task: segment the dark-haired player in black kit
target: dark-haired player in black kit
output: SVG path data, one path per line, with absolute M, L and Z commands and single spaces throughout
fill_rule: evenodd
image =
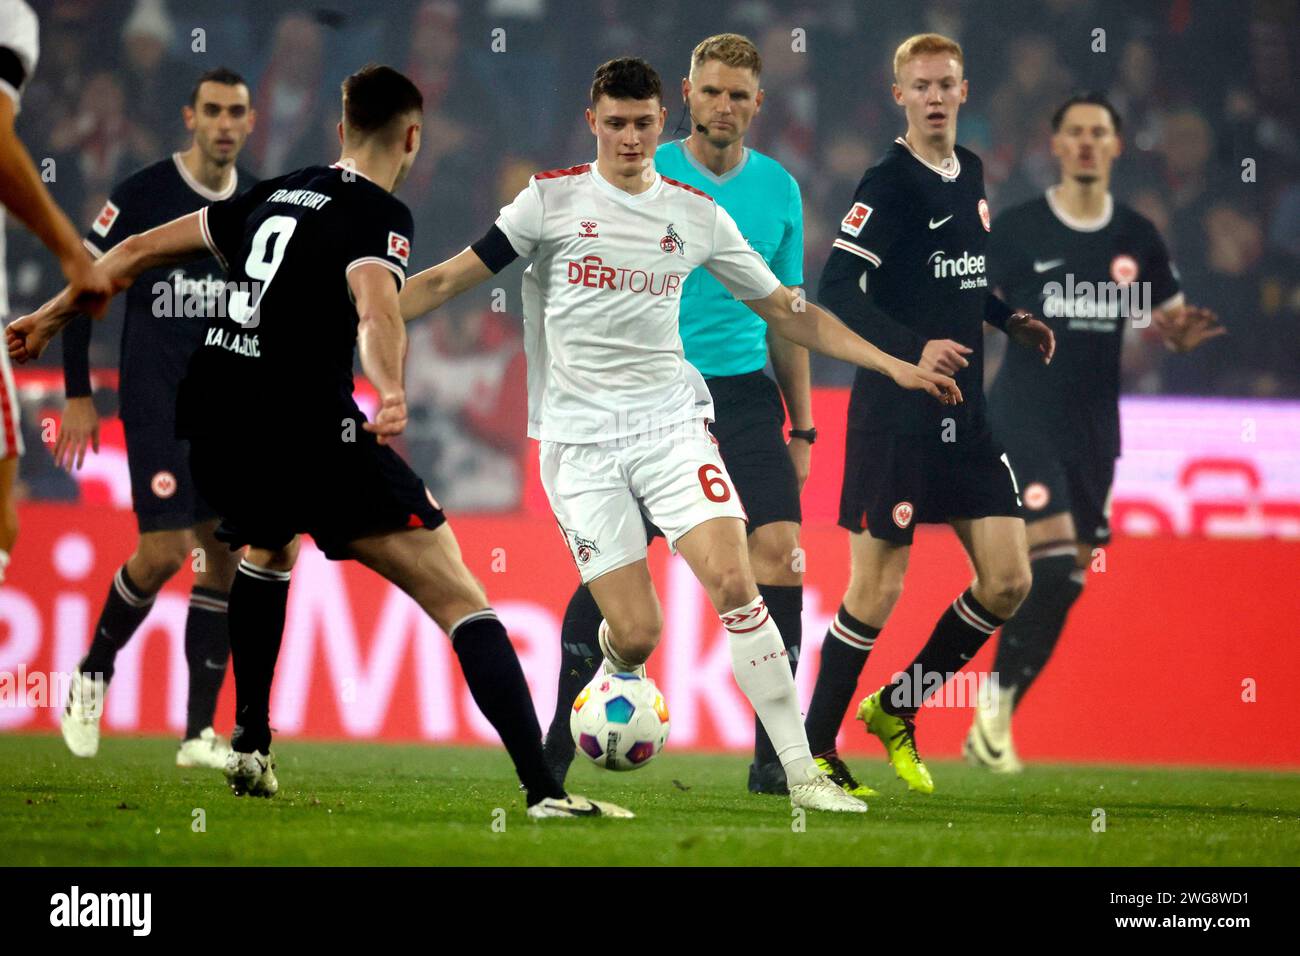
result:
M 344 80 L 340 160 L 331 166 L 309 167 L 259 184 L 243 196 L 217 203 L 119 244 L 97 266 L 115 279 L 210 254 L 230 268 L 226 315 L 212 317 L 180 387 L 176 432 L 190 441 L 190 467 L 199 490 L 223 519 L 216 535 L 233 548 L 248 545 L 229 598 L 231 646 L 236 682 L 236 726 L 225 774 L 234 793 L 270 797 L 279 790 L 270 749 L 269 698 L 300 533 L 308 533 L 331 560 L 356 559 L 407 592 L 450 637 L 474 700 L 504 741 L 526 791 L 529 817 L 630 816 L 624 809 L 566 795 L 545 766 L 537 718 L 517 656 L 478 582 L 469 574 L 441 508 L 389 443 L 407 424 L 402 373 L 406 339 L 398 298 L 411 252 L 412 220 L 409 209 L 392 195 L 407 173 L 420 147 L 422 97 L 410 80 L 388 67 L 370 66 Z M 20 361 L 39 351 L 71 314 L 64 295 L 9 327 L 9 353 Z M 354 347 L 381 403 L 374 421 L 367 421 L 352 396 Z
M 143 274 L 127 294 L 121 345 L 119 396 L 139 537 L 132 556 L 115 572 L 88 651 L 75 672 L 61 722 L 63 737 L 73 755 L 90 758 L 97 754 L 104 697 L 118 655 L 148 615 L 161 588 L 201 549 L 186 620 L 185 651 L 189 680 L 186 732 L 176 758 L 177 766 L 223 768 L 230 748 L 211 726 L 229 655 L 226 602 L 238 560 L 215 540 L 216 514 L 195 488 L 188 467 L 188 444 L 175 436 L 176 391 L 189 359 L 203 340 L 207 315 L 221 304 L 225 272 L 214 256 Z M 131 175 L 116 187 L 84 237 L 85 246 L 97 260 L 124 239 L 246 190 L 256 181 L 236 166 L 236 159 L 255 122 L 247 83 L 235 72 L 219 67 L 200 76 L 182 113 L 193 140 L 190 147 Z M 99 449 L 99 419 L 92 400 L 88 358 L 92 322 L 89 316 L 79 316 L 62 338 L 66 404 L 53 455 L 57 465 L 80 468 L 88 448 Z
M 974 583 L 954 600 L 913 662 L 889 684 L 862 701 L 856 714 L 883 743 L 896 772 L 913 791 L 933 792 L 933 782 L 915 747 L 914 720 L 922 701 L 967 663 L 992 632 L 1014 613 L 1031 585 L 1015 477 L 989 429 L 983 407 L 981 346 L 983 321 L 999 327 L 1040 362 L 1051 360 L 1052 330 L 1027 313 L 1014 311 L 990 292 L 985 268 L 990 222 L 979 158 L 955 144 L 958 109 L 968 95 L 960 46 L 945 37 L 925 33 L 905 40 L 895 54 L 893 95 L 907 116 L 907 132 L 862 179 L 820 281 L 819 300 L 881 348 L 924 369 L 954 375 L 967 402 L 955 408 L 929 408 L 905 394 L 881 388 L 867 376 L 858 374 L 851 394 L 839 524 L 851 532 L 851 580 L 824 642 L 820 668 L 806 723 L 811 750 L 849 793 L 862 790 L 836 752 L 836 736 L 870 650 L 900 595 L 916 523 L 950 523 L 976 569 Z
M 1002 629 L 995 666 L 997 692 L 981 700 L 964 748 L 969 761 L 1005 773 L 1021 769 L 1011 736 L 1011 715 L 1052 653 L 1073 602 L 1079 597 L 1093 548 L 1108 543 L 1110 494 L 1120 443 L 1118 407 L 1121 351 L 1126 328 L 1143 328 L 1153 317 L 1169 348 L 1183 352 L 1224 331 L 1213 313 L 1184 303 L 1175 269 L 1153 224 L 1115 199 L 1109 193 L 1111 165 L 1121 151 L 1120 118 L 1104 96 L 1093 93 L 1070 98 L 1053 115 L 1053 152 L 1061 165 L 1061 181 L 1044 196 L 1006 211 L 995 220 L 990 247 L 990 278 L 1010 305 L 1036 311 L 1053 328 L 1059 347 L 1055 361 L 1047 368 L 1019 349 L 1009 351 L 989 392 L 989 411 L 994 430 L 1006 448 L 1021 484 L 1033 585 L 1015 617 Z

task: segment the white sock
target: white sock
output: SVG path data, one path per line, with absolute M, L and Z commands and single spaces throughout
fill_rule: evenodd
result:
M 791 672 L 786 649 L 776 624 L 772 619 L 760 595 L 744 606 L 719 616 L 727 629 L 735 679 L 757 714 L 786 772 L 788 785 L 804 783 L 817 772 L 806 737 L 795 682 Z

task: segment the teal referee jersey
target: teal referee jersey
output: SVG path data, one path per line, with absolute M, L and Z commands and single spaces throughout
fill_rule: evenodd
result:
M 720 177 L 712 173 L 689 152 L 683 139 L 661 146 L 654 155 L 655 169 L 662 175 L 693 186 L 715 199 L 732 216 L 749 245 L 762 256 L 779 280 L 788 287 L 803 285 L 803 222 L 800 190 L 794 179 L 776 160 L 746 147 L 741 163 Z M 735 298 L 705 269 L 695 269 L 684 282 L 680 308 L 680 330 L 686 359 L 706 377 L 739 375 L 763 369 L 767 363 L 766 322 Z

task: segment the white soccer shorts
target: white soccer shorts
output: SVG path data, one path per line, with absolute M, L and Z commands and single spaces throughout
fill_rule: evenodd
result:
M 675 553 L 677 540 L 698 525 L 713 518 L 730 517 L 745 521 L 746 515 L 705 419 L 694 419 L 647 434 L 595 443 L 540 442 L 541 481 L 584 584 L 606 573 L 646 557 L 648 541 L 642 514 L 661 530 Z

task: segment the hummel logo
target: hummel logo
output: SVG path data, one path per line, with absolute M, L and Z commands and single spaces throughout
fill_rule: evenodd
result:
M 929 228 L 933 230 L 938 228 L 951 219 L 954 216 L 952 214 L 937 222 L 936 222 L 931 218 L 929 222 Z
M 1043 273 L 1059 267 L 1064 263 L 1064 259 L 1053 259 L 1055 260 L 1045 261 L 1035 260 L 1033 264 L 1033 268 L 1036 273 Z

